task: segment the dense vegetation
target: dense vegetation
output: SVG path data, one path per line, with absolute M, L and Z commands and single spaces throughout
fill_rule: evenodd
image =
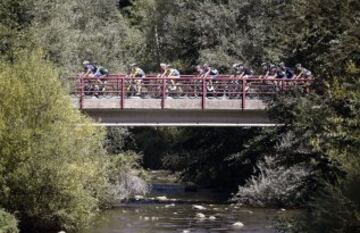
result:
M 0 232 L 5 233 L 18 233 L 19 231 L 17 227 L 17 222 L 16 218 L 12 215 L 9 214 L 1 209 L 0 210 Z
M 100 208 L 108 207 L 116 200 L 127 198 L 131 195 L 145 192 L 145 185 L 133 170 L 136 166 L 134 159 L 130 160 L 123 156 L 110 156 L 105 152 L 104 140 L 105 136 L 103 130 L 89 125 L 90 121 L 73 109 L 69 98 L 59 80 L 59 75 L 53 66 L 41 58 L 41 53 L 35 52 L 30 54 L 25 53 L 17 58 L 18 62 L 13 63 L 5 62 L 0 63 L 0 104 L 1 108 L 0 117 L 0 206 L 10 212 L 15 213 L 20 223 L 20 228 L 36 232 L 49 232 L 63 229 L 72 232 L 86 226 L 90 219 L 98 213 Z M 124 187 L 124 183 L 133 185 Z
M 241 185 L 234 199 L 249 204 L 264 206 L 306 206 L 310 211 L 290 229 L 280 229 L 291 232 L 358 232 L 360 227 L 360 184 L 360 121 L 360 34 L 360 2 L 356 0 L 246 0 L 242 1 L 234 0 L 127 0 L 71 0 L 61 1 L 39 0 L 3 0 L 0 4 L 0 182 L 0 207 L 18 218 L 20 227 L 42 231 L 66 229 L 74 232 L 87 222 L 102 206 L 106 206 L 112 197 L 145 191 L 146 188 L 132 171 L 138 168 L 136 158 L 120 155 L 131 149 L 143 153 L 143 165 L 147 168 L 166 168 L 180 173 L 182 179 L 203 185 L 236 190 Z M 267 129 L 109 129 L 107 133 L 89 126 L 74 128 L 73 124 L 89 122 L 70 107 L 58 77 L 78 71 L 84 58 L 106 66 L 113 72 L 126 72 L 128 64 L 136 61 L 149 72 L 157 71 L 160 61 L 172 63 L 183 72 L 192 72 L 194 65 L 205 62 L 215 65 L 223 72 L 228 71 L 232 63 L 241 60 L 256 69 L 263 62 L 285 62 L 290 65 L 301 62 L 318 76 L 310 95 L 295 91 L 282 93 L 270 102 L 270 112 L 274 120 L 285 123 L 283 127 Z M 1 212 L 0 216 L 6 216 L 9 227 L 14 228 L 16 224 L 10 215 Z M 294 179 L 284 174 L 295 171 L 304 179 Z M 271 200 L 264 200 L 264 191 L 273 193 Z M 136 190 L 129 190 L 124 179 L 129 181 Z M 279 196 L 278 189 L 285 189 L 290 191 Z M 111 158 L 106 154 L 121 154 Z M 33 53 L 34 48 L 42 51 Z

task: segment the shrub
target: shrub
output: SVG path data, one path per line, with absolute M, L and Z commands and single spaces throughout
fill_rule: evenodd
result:
M 18 233 L 19 231 L 17 227 L 17 222 L 16 218 L 12 215 L 0 209 L 0 233 Z
M 144 195 L 148 192 L 149 188 L 147 184 L 142 177 L 144 176 L 144 172 L 140 168 L 138 164 L 138 157 L 135 153 L 131 152 L 125 152 L 127 153 L 111 156 L 110 158 L 108 170 L 109 174 L 111 188 L 110 189 L 110 194 L 114 202 L 119 202 L 129 198 L 136 195 Z
M 12 212 L 16 212 L 20 223 L 19 227 L 27 232 L 52 232 L 62 230 L 69 232 L 74 232 L 86 225 L 98 211 L 101 204 L 107 201 L 103 197 L 108 188 L 105 154 L 103 147 L 104 134 L 102 129 L 91 126 L 89 121 L 73 108 L 70 100 L 58 79 L 59 75 L 51 64 L 43 60 L 40 52 L 20 56 L 16 63 L 0 63 L 0 205 Z
M 270 157 L 265 157 L 264 161 L 258 162 L 257 167 L 260 173 L 256 176 L 252 176 L 247 182 L 245 186 L 240 186 L 238 191 L 233 200 L 243 204 L 259 207 L 293 207 L 301 203 L 304 192 L 305 179 L 309 176 L 309 171 L 303 167 L 298 165 L 294 166 L 288 168 L 277 164 L 276 158 Z

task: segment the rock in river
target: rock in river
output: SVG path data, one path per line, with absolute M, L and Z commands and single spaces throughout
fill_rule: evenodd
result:
M 158 196 L 157 198 L 156 196 L 156 200 L 161 201 L 166 201 L 169 199 L 165 196 Z
M 194 209 L 201 210 L 206 210 L 206 208 L 200 205 L 194 205 L 192 206 Z
M 240 228 L 244 227 L 244 224 L 241 222 L 237 222 L 233 224 L 233 227 Z

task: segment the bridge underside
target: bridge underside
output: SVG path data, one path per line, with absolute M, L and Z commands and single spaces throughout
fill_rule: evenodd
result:
M 99 111 L 95 110 L 84 110 L 84 112 L 96 121 L 98 125 L 111 126 L 172 126 L 193 127 L 197 126 L 226 127 L 237 127 L 242 126 L 246 127 L 263 126 L 274 126 L 274 124 L 269 121 L 265 111 L 220 111 L 222 112 L 211 110 L 202 111 L 192 110 L 154 110 L 150 111 L 146 110 L 112 110 L 108 109 Z
M 83 101 L 82 111 L 97 122 L 96 125 L 109 126 L 130 126 L 134 127 L 157 126 L 195 127 L 199 126 L 220 127 L 257 127 L 276 126 L 269 119 L 265 110 L 265 106 L 262 101 L 254 100 L 249 100 L 245 109 L 243 110 L 238 107 L 243 103 L 238 100 L 222 100 L 217 99 L 207 100 L 206 109 L 202 109 L 202 105 L 200 100 L 183 100 L 179 99 L 175 100 L 167 100 L 163 107 L 161 107 L 161 100 L 147 99 L 128 99 L 122 109 L 119 100 L 115 98 L 103 99 L 90 98 Z M 74 104 L 77 105 L 78 101 L 74 98 Z

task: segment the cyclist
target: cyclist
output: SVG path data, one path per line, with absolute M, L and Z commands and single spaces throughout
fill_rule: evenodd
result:
M 130 78 L 131 80 L 135 80 L 135 85 L 136 95 L 139 96 L 141 95 L 141 91 L 144 78 L 145 78 L 145 74 L 144 70 L 139 67 L 136 63 L 132 63 L 134 64 L 131 64 L 131 71 Z
M 168 88 L 172 91 L 175 91 L 177 88 L 177 84 L 176 79 L 179 79 L 180 77 L 180 72 L 176 69 L 171 67 L 171 65 L 163 63 L 160 64 L 161 71 L 163 71 L 163 73 L 158 77 L 162 78 L 166 78 L 170 79 L 171 84 L 173 84 Z
M 254 75 L 254 71 L 250 68 L 246 67 L 243 63 L 237 63 L 233 65 L 234 73 L 235 77 L 239 79 L 248 78 L 253 76 Z M 246 92 L 250 90 L 250 85 L 251 84 L 247 83 L 245 89 Z M 236 81 L 235 84 L 238 84 Z
M 93 80 L 90 80 L 95 77 L 95 74 L 97 70 L 97 67 L 88 61 L 87 60 L 83 61 L 83 66 L 84 70 L 82 74 L 82 77 L 89 78 L 91 79 L 84 79 L 84 86 L 85 94 L 88 95 L 95 95 L 95 86 L 92 81 Z
M 264 79 L 268 79 L 266 78 L 268 77 L 270 72 L 270 68 L 268 64 L 266 63 L 262 63 L 261 65 L 261 69 L 262 75 L 261 73 L 260 78 Z
M 107 76 L 108 78 L 109 73 L 108 69 L 100 65 L 98 65 L 97 67 L 96 65 L 96 70 L 94 74 L 93 75 L 94 78 L 96 78 L 96 81 L 94 85 L 94 95 L 97 97 L 104 92 L 105 92 L 106 80 Z
M 269 67 L 267 79 L 276 79 L 277 77 L 278 71 L 278 67 L 276 65 L 272 64 L 270 64 Z
M 205 78 L 210 77 L 210 80 L 208 86 L 208 91 L 214 91 L 215 89 L 213 83 L 214 80 L 216 83 L 216 79 L 218 79 L 219 73 L 219 71 L 215 68 L 212 67 L 207 64 L 204 64 L 203 67 L 204 74 L 203 75 Z
M 180 74 L 179 70 L 175 69 L 177 68 L 172 68 L 172 67 L 169 63 L 168 68 L 167 76 L 170 80 L 172 85 L 170 88 L 171 91 L 173 91 L 177 90 L 178 86 L 178 84 L 176 80 L 176 79 L 180 79 Z M 179 88 L 180 90 L 181 92 L 181 88 Z
M 199 65 L 198 64 L 195 68 L 196 71 L 199 77 L 203 77 L 205 74 L 205 72 L 203 66 Z
M 284 62 L 281 62 L 279 65 L 277 74 L 278 78 L 282 78 L 293 79 L 295 75 L 295 74 L 294 70 L 286 66 Z
M 97 68 L 97 67 L 89 62 L 89 60 L 88 62 L 87 60 L 83 62 L 84 71 L 83 76 L 86 77 L 94 77 L 95 72 L 96 74 Z
M 314 77 L 313 76 L 311 71 L 303 67 L 300 63 L 296 65 L 296 69 L 298 73 L 295 78 L 298 79 L 304 78 L 307 79 Z
M 237 63 L 233 65 L 234 75 L 239 78 L 247 78 L 251 77 L 254 73 L 254 71 L 252 69 L 245 66 L 243 66 L 245 65 L 241 63 Z
M 196 74 L 197 72 L 197 77 L 194 78 L 196 79 L 191 80 L 190 91 L 191 94 L 192 92 L 195 97 L 202 93 L 202 81 L 204 80 L 198 80 L 204 78 L 205 72 L 202 65 L 197 65 L 195 68 Z

